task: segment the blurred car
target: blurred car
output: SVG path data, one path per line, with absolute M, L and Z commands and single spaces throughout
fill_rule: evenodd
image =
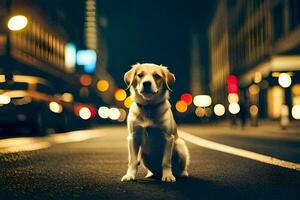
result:
M 58 132 L 65 131 L 70 128 L 70 124 L 68 123 L 72 117 L 75 117 L 72 104 L 66 103 L 59 98 L 55 96 L 55 93 L 49 82 L 39 77 L 22 75 L 14 75 L 13 81 L 6 82 L 4 76 L 5 75 L 0 75 L 0 127 L 6 128 L 13 127 L 25 127 L 29 128 L 31 134 L 36 135 L 43 135 L 47 134 L 47 130 L 51 128 Z

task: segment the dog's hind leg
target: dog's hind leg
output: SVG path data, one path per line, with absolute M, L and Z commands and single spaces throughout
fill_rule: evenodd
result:
M 190 161 L 190 157 L 189 152 L 185 143 L 185 141 L 180 138 L 178 138 L 175 142 L 175 146 L 174 146 L 178 154 L 182 164 L 182 170 L 179 175 L 179 176 L 183 177 L 187 177 L 188 176 L 188 172 L 187 169 Z
M 154 177 L 154 175 L 149 169 L 145 177 L 146 178 L 150 178 Z

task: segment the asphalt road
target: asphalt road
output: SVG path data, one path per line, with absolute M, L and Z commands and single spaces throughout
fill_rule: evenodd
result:
M 37 147 L 27 151 L 20 149 L 16 153 L 0 152 L 0 199 L 135 199 L 273 199 L 300 199 L 300 171 L 284 168 L 229 154 L 188 143 L 191 156 L 191 164 L 189 169 L 190 177 L 177 179 L 176 183 L 163 183 L 158 180 L 143 178 L 147 172 L 141 168 L 136 181 L 124 183 L 120 181 L 127 168 L 126 129 L 123 125 L 122 127 L 101 127 L 97 129 L 64 135 L 31 140 L 26 140 L 28 146 Z M 246 131 L 225 129 L 221 130 L 213 127 L 203 128 L 196 126 L 185 126 L 180 128 L 185 131 L 209 140 L 286 160 L 297 163 L 300 161 L 300 140 L 296 137 L 279 136 L 275 137 L 265 132 L 263 137 L 259 134 L 245 134 Z M 21 144 L 19 141 L 2 143 L 2 149 L 13 149 L 8 145 Z M 88 132 L 91 138 L 82 137 Z M 40 150 L 37 144 L 41 144 Z

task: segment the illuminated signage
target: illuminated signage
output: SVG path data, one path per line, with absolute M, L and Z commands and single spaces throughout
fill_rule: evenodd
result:
M 238 94 L 238 89 L 239 91 L 238 84 L 238 78 L 234 75 L 229 75 L 227 79 L 227 87 L 228 93 L 234 93 Z
M 97 56 L 95 50 L 88 49 L 90 50 L 80 50 L 77 52 L 76 61 L 78 65 L 82 65 L 85 73 L 91 73 L 95 72 L 96 68 Z
M 65 65 L 67 70 L 69 71 L 73 71 L 75 67 L 76 61 L 76 46 L 72 43 L 67 43 L 65 47 Z

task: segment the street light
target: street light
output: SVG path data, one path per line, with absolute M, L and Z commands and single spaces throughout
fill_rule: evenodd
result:
M 28 20 L 26 16 L 22 15 L 18 15 L 11 17 L 8 21 L 7 25 L 9 30 L 14 31 L 19 31 L 23 29 L 27 26 Z
M 11 81 L 13 76 L 12 70 L 13 66 L 13 61 L 11 57 L 11 40 L 10 35 L 11 35 L 10 31 L 19 31 L 23 29 L 27 26 L 28 22 L 27 17 L 26 17 L 22 15 L 16 15 L 9 18 L 9 20 L 7 22 L 7 26 L 6 35 L 7 33 L 5 49 L 7 59 L 6 60 L 5 66 L 4 70 L 6 75 L 5 76 L 5 80 L 7 81 Z M 8 1 L 8 6 L 7 4 L 8 12 L 8 16 L 10 13 L 11 1 Z

